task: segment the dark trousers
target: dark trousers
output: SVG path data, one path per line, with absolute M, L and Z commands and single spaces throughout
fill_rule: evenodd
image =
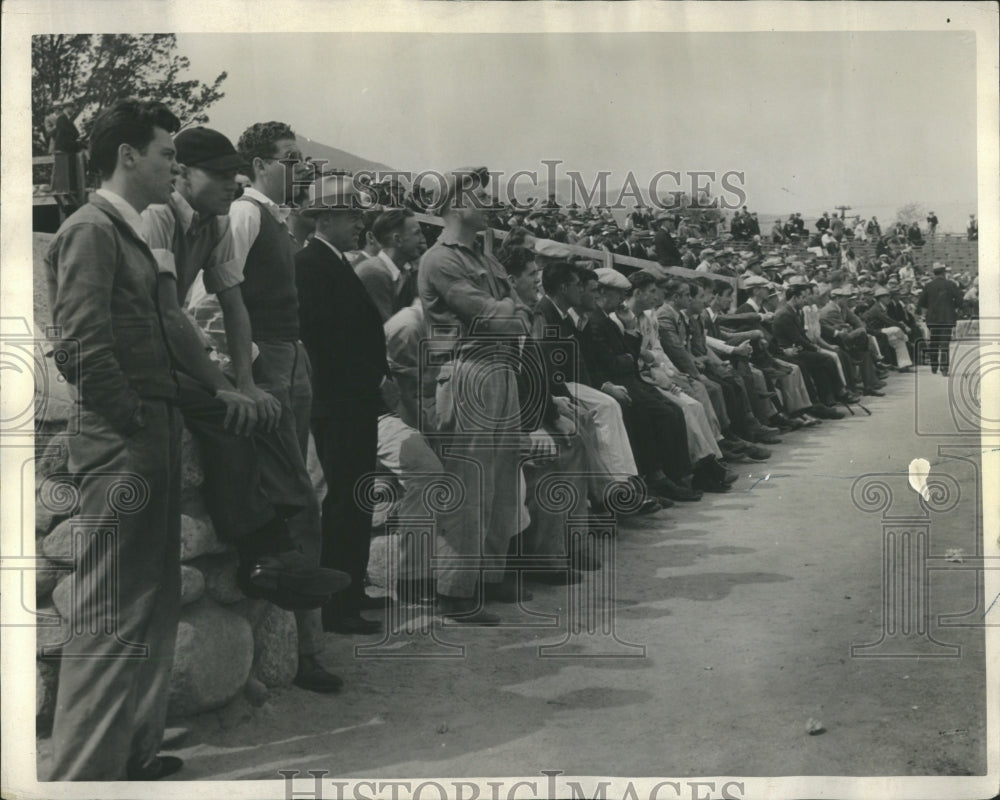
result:
M 939 367 L 943 370 L 947 370 L 949 366 L 950 350 L 950 343 L 953 329 L 952 325 L 929 325 L 930 339 L 927 347 L 932 369 L 936 371 Z
M 327 493 L 322 504 L 322 527 L 323 537 L 321 565 L 347 572 L 353 582 L 348 589 L 334 597 L 324 609 L 324 618 L 328 620 L 338 617 L 357 616 L 361 609 L 370 550 L 372 512 L 359 503 L 356 495 L 362 478 L 376 469 L 378 441 L 378 418 L 382 410 L 380 402 L 376 397 L 353 399 L 337 402 L 335 407 L 324 409 L 328 414 L 312 419 L 312 431 L 327 485 Z
M 682 410 L 665 399 L 655 387 L 637 378 L 621 382 L 632 398 L 632 405 L 623 409 L 623 418 L 636 461 L 641 473 L 645 474 L 659 470 L 675 481 L 683 478 L 691 473 L 691 462 L 687 439 L 687 431 Z
M 225 405 L 213 397 L 209 390 L 188 375 L 178 373 L 180 392 L 178 404 L 186 425 L 198 441 L 204 475 L 204 498 L 216 532 L 222 540 L 232 542 L 266 524 L 276 517 L 288 518 L 315 503 L 314 492 L 307 474 L 298 467 L 302 456 L 288 451 L 292 444 L 276 432 L 256 432 L 249 436 L 240 436 L 226 430 L 223 425 L 226 411 Z
M 100 414 L 85 410 L 80 417 L 80 433 L 69 438 L 69 470 L 78 477 L 80 495 L 78 536 L 83 548 L 76 560 L 69 612 L 70 639 L 62 646 L 53 733 L 53 766 L 49 781 L 108 781 L 125 779 L 128 765 L 145 766 L 155 757 L 162 742 L 180 607 L 180 444 L 182 424 L 178 410 L 163 400 L 142 400 L 145 427 L 126 437 L 115 431 Z
M 810 351 L 803 351 L 787 359 L 801 366 L 804 375 L 808 375 L 815 389 L 816 396 L 812 399 L 827 405 L 833 405 L 842 388 L 838 372 L 835 365 L 825 356 L 819 353 Z M 809 392 L 812 396 L 812 387 Z

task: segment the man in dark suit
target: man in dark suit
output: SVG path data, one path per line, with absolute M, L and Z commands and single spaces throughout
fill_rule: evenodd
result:
M 640 239 L 640 231 L 634 227 L 628 230 L 625 240 L 613 249 L 616 254 L 642 259 L 648 258 L 647 252 Z
M 826 406 L 832 406 L 839 400 L 855 403 L 859 398 L 846 392 L 835 365 L 832 360 L 823 355 L 806 334 L 800 310 L 805 303 L 809 285 L 802 283 L 788 287 L 785 294 L 787 300 L 775 312 L 771 325 L 776 343 L 782 350 L 786 358 L 801 367 L 810 377 L 815 386 L 819 401 Z
M 363 223 L 359 197 L 349 176 L 333 175 L 320 178 L 310 189 L 310 202 L 303 212 L 316 220 L 316 234 L 309 244 L 295 255 L 301 338 L 312 364 L 313 397 L 311 427 L 328 488 L 322 507 L 323 543 L 321 565 L 336 565 L 351 576 L 352 585 L 323 608 L 323 629 L 344 633 L 375 633 L 382 623 L 363 618 L 360 613 L 368 604 L 364 590 L 370 548 L 371 512 L 360 507 L 355 498 L 356 483 L 366 474 L 375 471 L 378 436 L 378 418 L 384 409 L 379 388 L 388 372 L 385 339 L 381 315 L 343 253 L 355 244 Z
M 654 237 L 654 244 L 656 259 L 662 266 L 680 266 L 682 262 L 682 255 L 669 230 L 671 215 L 667 210 L 661 210 L 656 217 L 656 225 Z
M 870 307 L 860 315 L 864 322 L 870 334 L 876 337 L 879 342 L 880 348 L 884 353 L 890 351 L 895 355 L 895 365 L 900 372 L 907 372 L 911 370 L 912 362 L 906 344 L 907 338 L 905 333 L 887 313 L 887 307 L 890 296 L 890 290 L 884 286 L 878 286 L 874 292 L 874 301 Z
M 957 319 L 957 310 L 963 301 L 963 295 L 957 284 L 947 279 L 945 275 L 947 268 L 942 262 L 934 262 L 932 269 L 934 277 L 922 290 L 917 302 L 917 309 L 924 309 L 924 318 L 930 332 L 929 352 L 932 372 L 937 373 L 939 366 L 942 376 L 948 376 L 950 343 L 953 328 Z
M 620 307 L 631 287 L 627 278 L 612 269 L 603 268 L 597 271 L 600 289 L 598 304 L 588 315 L 588 323 L 584 329 L 584 350 L 592 380 L 621 402 L 625 424 L 639 470 L 652 492 L 674 500 L 691 501 L 700 499 L 701 494 L 680 484 L 692 471 L 687 439 L 687 432 L 682 411 L 658 394 L 658 390 L 641 379 L 638 364 L 640 358 L 641 340 L 634 315 L 623 322 L 614 320 L 609 313 Z

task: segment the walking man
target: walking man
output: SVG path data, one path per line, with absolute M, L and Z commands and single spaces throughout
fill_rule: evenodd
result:
M 929 353 L 932 373 L 937 373 L 939 369 L 943 376 L 948 376 L 950 343 L 952 332 L 957 319 L 957 310 L 963 302 L 963 295 L 957 284 L 945 277 L 947 266 L 940 262 L 935 262 L 932 267 L 934 278 L 925 285 L 917 301 L 917 309 L 924 309 L 924 318 L 930 332 Z

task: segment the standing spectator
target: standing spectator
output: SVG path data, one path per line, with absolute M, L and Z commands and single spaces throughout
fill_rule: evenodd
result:
M 930 333 L 929 352 L 932 373 L 937 373 L 939 368 L 943 376 L 948 376 L 950 343 L 953 328 L 957 319 L 957 312 L 963 301 L 963 295 L 957 284 L 945 277 L 947 266 L 940 262 L 935 262 L 932 267 L 934 277 L 923 289 L 917 301 L 917 309 L 923 309 L 925 321 Z
M 873 215 L 867 225 L 866 230 L 869 237 L 877 239 L 882 235 L 881 227 L 878 222 L 877 217 Z
M 355 271 L 378 310 L 384 323 L 395 313 L 409 306 L 416 296 L 416 276 L 418 259 L 427 248 L 420 224 L 409 209 L 393 209 L 381 213 L 375 219 L 372 230 L 374 238 L 381 248 L 376 256 L 362 260 L 355 265 Z
M 310 244 L 295 256 L 301 337 L 312 366 L 313 401 L 311 412 L 311 427 L 327 486 L 322 512 L 323 543 L 321 565 L 336 565 L 351 576 L 351 587 L 333 598 L 323 609 L 323 630 L 347 634 L 369 634 L 379 631 L 382 623 L 360 616 L 367 603 L 364 587 L 370 548 L 371 514 L 355 499 L 360 480 L 375 469 L 378 440 L 378 419 L 384 409 L 379 388 L 388 371 L 382 315 L 344 255 L 363 228 L 363 211 L 349 176 L 331 175 L 320 178 L 312 187 L 305 214 L 315 218 L 316 232 Z
M 818 232 L 821 234 L 825 233 L 830 227 L 829 212 L 823 212 L 822 216 L 816 221 L 815 226 Z
M 938 219 L 934 211 L 931 211 L 926 219 L 928 227 L 928 238 L 934 238 L 938 224 Z
M 83 199 L 82 194 L 84 179 L 84 172 L 79 132 L 69 115 L 72 107 L 68 102 L 57 106 L 58 111 L 45 118 L 45 125 L 48 136 L 49 153 L 53 155 L 53 168 L 51 185 L 53 194 L 69 194 L 81 203 Z
M 174 405 L 178 390 L 157 301 L 157 262 L 142 237 L 140 213 L 151 203 L 167 203 L 178 168 L 171 136 L 180 122 L 163 104 L 122 99 L 97 118 L 91 135 L 91 159 L 102 183 L 89 202 L 63 222 L 45 256 L 52 319 L 66 341 L 79 347 L 79 374 L 65 374 L 80 400 L 79 431 L 69 439 L 69 470 L 79 477 L 80 515 L 93 519 L 117 516 L 115 535 L 106 546 L 96 530 L 85 535 L 68 617 L 78 632 L 62 645 L 53 732 L 53 766 L 49 781 L 155 780 L 180 770 L 180 758 L 157 756 L 164 733 L 170 677 L 180 610 L 180 560 L 181 415 Z M 133 508 L 115 508 L 113 499 L 123 486 L 145 498 Z
M 240 198 L 232 203 L 229 214 L 233 240 L 234 258 L 229 264 L 227 284 L 240 286 L 240 293 L 229 293 L 233 303 L 231 309 L 222 295 L 218 296 L 226 318 L 226 332 L 237 388 L 257 400 L 262 390 L 277 399 L 281 406 L 277 430 L 298 473 L 305 470 L 313 395 L 308 354 L 301 340 L 294 256 L 297 245 L 288 226 L 289 204 L 296 199 L 295 187 L 306 185 L 314 170 L 303 160 L 294 132 L 281 121 L 251 124 L 237 141 L 237 151 L 246 164 L 251 183 Z M 319 609 L 296 611 L 300 658 L 294 685 L 313 691 L 335 691 L 343 681 L 325 670 L 317 659 L 322 649 L 322 619 Z M 300 514 L 288 523 L 297 543 L 311 560 L 322 562 L 322 540 L 314 526 L 306 526 Z
M 662 209 L 656 216 L 657 225 L 654 237 L 654 244 L 657 261 L 664 266 L 680 266 L 682 262 L 681 254 L 674 239 L 669 230 L 671 213 Z
M 970 214 L 970 220 L 967 226 L 967 237 L 968 241 L 978 241 L 978 223 L 975 214 Z
M 438 554 L 467 560 L 465 568 L 451 567 L 438 571 L 436 600 L 441 614 L 467 624 L 498 624 L 501 617 L 483 609 L 476 595 L 480 584 L 502 584 L 506 555 L 511 539 L 519 533 L 519 472 L 517 451 L 504 442 L 517 434 L 520 426 L 516 377 L 510 355 L 520 336 L 526 336 L 531 327 L 531 312 L 514 294 L 502 264 L 480 249 L 475 237 L 486 225 L 482 207 L 488 202 L 485 189 L 490 178 L 486 168 L 457 170 L 449 175 L 434 206 L 444 221 L 444 230 L 422 259 L 417 282 L 429 329 L 448 330 L 451 361 L 440 368 L 437 381 L 436 412 L 439 432 L 454 435 L 442 465 L 460 481 L 466 490 L 466 502 L 443 520 Z M 483 599 L 491 591 L 483 585 Z

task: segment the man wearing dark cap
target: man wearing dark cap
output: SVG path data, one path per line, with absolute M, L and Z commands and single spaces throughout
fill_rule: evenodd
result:
M 261 415 L 253 398 L 239 391 L 208 354 L 200 335 L 180 305 L 192 283 L 206 273 L 210 282 L 228 267 L 234 256 L 228 215 L 237 170 L 245 165 L 226 136 L 203 127 L 182 131 L 174 140 L 180 172 L 168 203 L 148 207 L 142 214 L 144 234 L 158 264 L 158 299 L 171 352 L 178 368 L 179 406 L 186 423 L 201 443 L 206 503 L 217 534 L 223 541 L 232 542 L 240 552 L 239 585 L 247 595 L 264 597 L 287 609 L 318 607 L 332 592 L 346 585 L 346 576 L 321 568 L 296 549 L 284 521 L 302 512 L 318 527 L 318 515 L 305 511 L 316 504 L 308 474 L 294 470 L 295 461 L 275 429 L 281 404 L 269 394 L 262 392 Z M 241 304 L 238 285 L 221 291 L 237 295 L 231 300 Z
M 930 333 L 930 339 L 928 347 L 932 372 L 937 373 L 939 368 L 943 376 L 948 376 L 950 343 L 953 328 L 957 319 L 957 312 L 963 301 L 963 295 L 957 284 L 946 277 L 947 266 L 940 262 L 935 262 L 932 267 L 934 278 L 924 286 L 917 301 L 917 308 L 924 310 L 924 318 Z

